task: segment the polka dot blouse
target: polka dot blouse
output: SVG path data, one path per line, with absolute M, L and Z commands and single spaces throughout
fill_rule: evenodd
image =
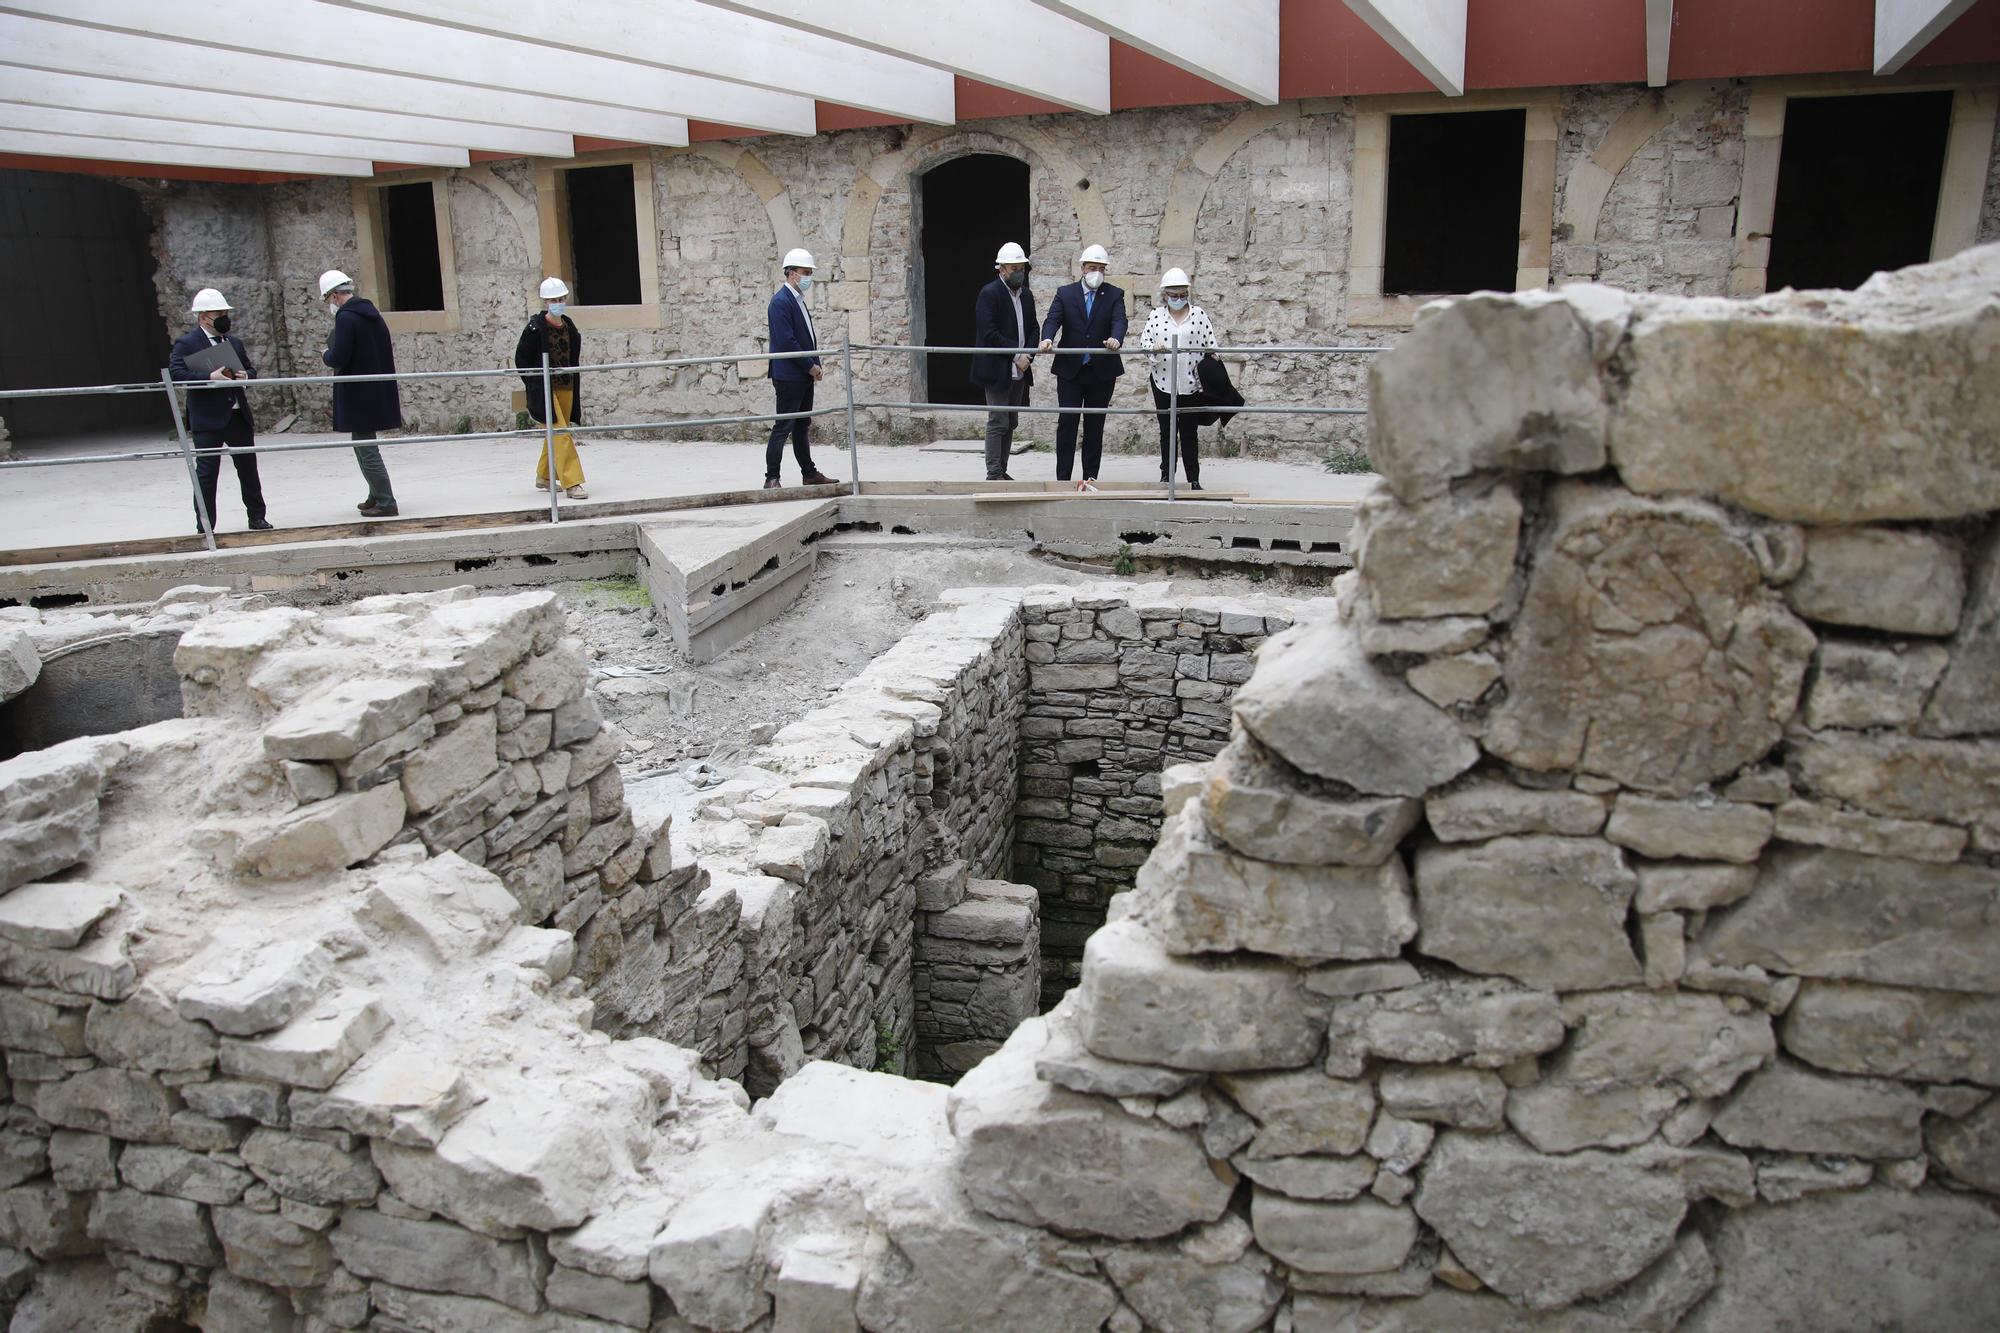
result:
M 1219 343 L 1207 313 L 1198 305 L 1190 305 L 1186 321 L 1176 321 L 1164 306 L 1154 307 L 1143 329 L 1140 344 L 1143 349 L 1168 347 L 1177 333 L 1182 347 L 1218 347 Z M 1179 357 L 1180 393 L 1184 396 L 1198 392 L 1200 387 L 1197 369 L 1199 356 Z M 1155 355 L 1150 358 L 1152 384 L 1163 393 L 1171 391 L 1169 363 L 1175 359 L 1166 355 Z

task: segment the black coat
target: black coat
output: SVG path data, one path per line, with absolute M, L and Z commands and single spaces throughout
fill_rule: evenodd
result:
M 235 399 L 241 398 L 245 417 L 254 432 L 254 422 L 247 392 L 215 389 L 190 391 L 186 394 L 188 427 L 191 433 L 221 432 L 227 426 Z M 170 352 L 169 370 L 173 380 L 185 382 L 203 382 L 207 377 L 190 370 L 185 363 L 185 357 L 207 350 L 211 345 L 208 334 L 197 325 L 177 339 Z M 224 334 L 223 338 L 233 347 L 249 378 L 257 378 L 257 373 L 240 338 L 233 334 Z
M 976 304 L 974 345 L 1006 349 L 1004 353 L 973 355 L 970 371 L 971 382 L 985 386 L 1006 386 L 1011 380 L 1011 363 L 1014 353 L 1035 351 L 1038 325 L 1033 295 L 1024 284 L 1021 290 L 1022 326 L 1017 329 L 1010 292 L 1003 280 L 996 278 L 979 291 Z M 1025 384 L 1032 385 L 1033 373 L 1031 368 L 1022 375 Z
M 323 361 L 340 376 L 382 374 L 396 371 L 391 335 L 381 314 L 370 301 L 354 295 L 339 308 Z M 335 384 L 333 391 L 333 426 L 336 431 L 355 432 L 393 430 L 402 426 L 398 383 L 392 381 Z
M 1205 408 L 1214 409 L 1201 412 L 1198 424 L 1226 425 L 1236 413 L 1226 409 L 1243 407 L 1245 399 L 1233 386 L 1224 363 L 1212 353 L 1202 355 L 1197 364 L 1197 375 L 1201 388 L 1200 397 Z
M 540 368 L 542 354 L 548 350 L 547 330 L 548 314 L 539 311 L 529 319 L 517 344 L 514 363 L 521 370 L 529 415 L 538 425 L 547 423 L 549 415 Z M 550 387 L 557 390 L 568 388 L 573 392 L 568 420 L 573 424 L 583 423 L 579 375 L 562 376 L 552 373 Z M 581 365 L 581 337 L 574 321 L 563 315 L 569 334 L 569 350 L 565 357 L 551 356 L 551 369 Z

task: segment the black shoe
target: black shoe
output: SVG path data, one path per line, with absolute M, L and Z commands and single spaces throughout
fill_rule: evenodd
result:
M 255 531 L 268 531 L 274 529 L 274 525 L 262 517 L 248 520 L 248 529 Z
M 802 484 L 810 486 L 825 485 L 838 485 L 838 482 L 815 469 L 802 477 Z
M 357 503 L 356 508 L 360 511 L 365 512 L 373 505 L 373 500 L 364 499 L 364 501 Z
M 780 479 L 776 477 L 767 477 L 763 483 L 763 489 L 776 489 L 781 488 L 782 484 Z
M 988 478 L 989 480 L 1002 481 L 1011 481 L 1016 480 L 1009 474 L 1004 472 L 995 476 Z
M 1187 484 L 1187 489 L 1194 491 L 1200 491 L 1204 489 L 1198 481 L 1190 480 Z
M 359 511 L 363 516 L 371 518 L 392 517 L 400 513 L 398 508 L 393 502 L 384 504 L 371 503 L 367 506 L 361 507 Z

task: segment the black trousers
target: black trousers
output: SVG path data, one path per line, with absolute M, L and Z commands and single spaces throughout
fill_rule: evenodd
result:
M 811 417 L 800 417 L 796 419 L 775 421 L 767 443 L 765 477 L 779 478 L 785 439 L 790 437 L 795 458 L 803 476 L 817 471 L 810 454 L 809 437 Z M 779 414 L 808 411 L 813 407 L 815 381 L 808 378 L 799 380 L 773 380 L 776 398 L 775 411 Z
M 1057 480 L 1072 480 L 1072 469 L 1079 427 L 1082 433 L 1082 477 L 1088 481 L 1098 478 L 1106 416 L 1064 413 L 1058 416 L 1056 435 L 1057 461 Z M 1075 378 L 1057 378 L 1057 392 L 1059 407 L 1103 408 L 1109 405 L 1116 382 L 1115 377 L 1099 380 L 1079 376 Z
M 248 521 L 262 520 L 266 515 L 266 502 L 262 492 L 255 453 L 231 452 L 228 456 L 235 468 L 242 501 Z M 199 451 L 227 447 L 232 450 L 246 450 L 254 444 L 254 432 L 249 419 L 243 411 L 232 411 L 224 430 L 193 432 L 193 447 Z M 221 526 L 216 506 L 219 473 L 223 455 L 211 454 L 196 459 L 197 483 L 212 526 Z M 197 507 L 197 526 L 200 520 L 200 511 Z
M 1192 418 L 1197 407 L 1187 395 L 1181 395 L 1177 420 L 1181 464 L 1186 480 L 1191 483 L 1199 483 L 1198 426 Z M 1154 386 L 1152 392 L 1157 411 L 1160 445 L 1161 481 L 1166 481 L 1171 474 L 1173 466 L 1173 450 L 1170 434 L 1169 394 Z

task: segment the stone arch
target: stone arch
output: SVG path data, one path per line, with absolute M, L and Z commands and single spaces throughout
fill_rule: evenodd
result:
M 1160 265 L 1193 261 L 1198 219 L 1210 186 L 1229 159 L 1253 138 L 1275 127 L 1301 118 L 1300 102 L 1293 99 L 1268 106 L 1251 105 L 1215 131 L 1176 164 L 1159 228 L 1156 247 Z
M 774 253 L 781 254 L 795 247 L 803 247 L 804 241 L 788 191 L 773 171 L 751 150 L 727 142 L 704 142 L 689 146 L 688 151 L 735 172 L 756 195 L 763 206 L 772 229 Z
M 1634 155 L 1662 130 L 1716 90 L 1719 85 L 1711 82 L 1691 82 L 1652 92 L 1631 106 L 1610 126 L 1589 158 L 1572 166 L 1564 191 L 1562 222 L 1568 229 L 1568 243 L 1574 245 L 1594 245 L 1602 211 L 1617 177 Z

